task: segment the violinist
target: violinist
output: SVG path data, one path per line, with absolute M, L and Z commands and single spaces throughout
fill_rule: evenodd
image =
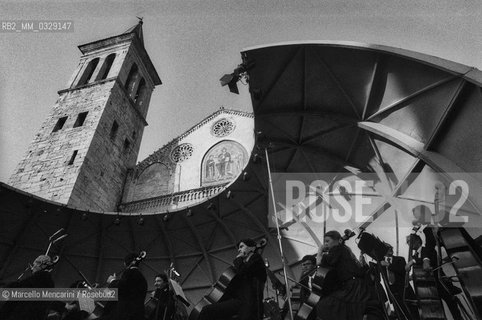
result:
M 257 246 L 256 242 L 251 239 L 243 239 L 238 244 L 238 253 L 233 263 L 236 271 L 236 275 L 230 283 L 223 297 L 219 302 L 204 306 L 199 315 L 199 320 L 230 319 L 237 314 L 240 320 L 258 320 L 262 319 L 263 313 L 263 290 L 266 279 L 266 270 L 264 262 L 261 256 L 256 252 Z
M 126 268 L 119 280 L 113 275 L 108 277 L 109 288 L 118 288 L 118 301 L 113 305 L 108 305 L 112 302 L 106 303 L 106 309 L 101 319 L 118 320 L 144 320 L 144 301 L 147 291 L 147 282 L 145 278 L 139 270 L 136 261 L 138 255 L 134 253 L 129 253 L 124 260 L 124 265 Z
M 323 268 L 330 268 L 334 270 L 337 277 L 337 285 L 332 291 L 323 295 L 316 306 L 317 317 L 322 320 L 359 320 L 363 319 L 369 294 L 365 281 L 363 279 L 363 271 L 359 262 L 349 247 L 345 245 L 339 232 L 333 230 L 326 233 L 324 237 L 324 244 L 319 248 L 317 256 L 317 265 Z
M 39 320 L 45 319 L 50 308 L 51 302 L 49 301 L 9 301 L 4 304 L 0 310 L 0 319 L 5 320 L 16 320 L 20 319 Z M 14 288 L 54 288 L 54 283 L 51 276 L 51 272 L 54 264 L 49 255 L 40 255 L 35 259 L 31 268 L 32 275 L 22 280 L 16 281 L 7 285 L 7 287 Z

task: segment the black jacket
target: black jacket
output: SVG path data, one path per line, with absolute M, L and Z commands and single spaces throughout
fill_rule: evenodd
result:
M 241 320 L 253 320 L 262 318 L 263 310 L 263 291 L 267 276 L 263 259 L 259 254 L 254 253 L 248 261 L 245 263 L 241 257 L 235 259 L 233 263 L 236 271 L 236 275 L 230 284 L 226 292 L 229 297 L 241 300 L 243 307 L 241 311 Z
M 22 319 L 35 320 L 43 320 L 46 316 L 50 308 L 51 301 L 11 301 L 5 303 L 0 309 L 0 319 L 5 320 L 18 320 Z M 21 281 L 16 281 L 8 285 L 9 288 L 53 288 L 54 284 L 50 272 L 44 271 L 39 271 Z
M 109 287 L 118 288 L 118 300 L 116 304 L 112 306 L 113 305 L 106 306 L 108 314 L 104 314 L 102 319 L 123 320 L 144 320 L 144 303 L 147 290 L 147 281 L 140 271 L 136 267 L 125 270 L 120 279 L 113 282 Z

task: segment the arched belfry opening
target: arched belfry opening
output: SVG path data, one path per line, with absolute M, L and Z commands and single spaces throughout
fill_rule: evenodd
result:
M 116 57 L 116 53 L 110 53 L 105 59 L 97 78 L 97 80 L 103 80 L 107 78 L 108 78 L 110 70 L 111 70 L 113 64 Z
M 100 58 L 94 58 L 88 62 L 83 74 L 79 80 L 78 85 L 83 85 L 92 82 L 94 73 L 99 63 Z

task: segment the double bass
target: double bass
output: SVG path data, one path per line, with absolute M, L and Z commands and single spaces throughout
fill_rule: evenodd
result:
M 108 281 L 99 287 L 117 288 L 119 281 L 120 277 L 125 271 L 134 266 L 138 266 L 139 263 L 146 258 L 147 254 L 146 251 L 140 251 L 137 257 L 128 265 L 122 268 L 119 272 L 115 272 L 113 275 L 109 276 Z M 94 301 L 95 305 L 95 308 L 91 314 L 88 319 L 96 319 L 102 317 L 104 314 L 104 312 L 110 312 L 113 307 L 117 304 L 117 301 L 110 301 L 106 303 L 101 303 L 97 301 Z M 84 286 L 87 288 L 93 288 L 89 284 L 86 278 L 82 274 L 84 281 Z
M 205 306 L 219 302 L 223 297 L 230 285 L 230 284 L 237 275 L 237 272 L 234 266 L 230 266 L 224 271 L 218 280 L 214 285 L 210 293 L 202 298 L 195 306 L 191 312 L 189 316 L 189 320 L 195 320 L 199 319 L 200 314 L 202 310 Z M 255 252 L 257 252 L 264 248 L 267 244 L 267 240 L 264 238 L 259 241 L 256 247 Z

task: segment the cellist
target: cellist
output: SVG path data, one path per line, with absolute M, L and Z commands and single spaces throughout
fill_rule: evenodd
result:
M 369 295 L 369 291 L 363 279 L 363 271 L 359 262 L 349 247 L 346 246 L 341 235 L 338 231 L 333 230 L 327 232 L 324 236 L 324 244 L 319 248 L 317 256 L 317 265 L 324 268 L 330 268 L 334 270 L 336 274 L 338 282 L 337 286 L 332 291 L 322 297 L 316 306 L 316 311 L 318 319 L 325 320 L 359 320 L 363 319 L 364 314 Z
M 236 314 L 240 320 L 258 320 L 262 319 L 263 313 L 263 290 L 266 279 L 266 272 L 264 262 L 260 254 L 256 253 L 257 245 L 253 239 L 243 239 L 238 244 L 238 253 L 234 260 L 233 264 L 236 271 L 236 275 L 230 283 L 225 293 L 220 301 L 215 303 L 204 306 L 199 315 L 199 320 L 204 320 L 229 319 Z

